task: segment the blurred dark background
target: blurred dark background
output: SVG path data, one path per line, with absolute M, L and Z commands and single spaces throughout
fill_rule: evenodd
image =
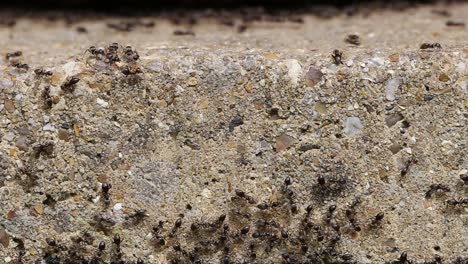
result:
M 177 9 L 181 8 L 185 9 L 222 8 L 233 8 L 259 6 L 267 8 L 279 8 L 283 9 L 300 8 L 315 6 L 324 6 L 343 7 L 357 5 L 363 6 L 367 5 L 384 7 L 403 6 L 408 6 L 438 2 L 443 2 L 447 3 L 454 2 L 463 2 L 463 0 L 391 0 L 384 1 L 380 0 L 0 0 L 0 8 L 20 8 L 43 9 L 91 9 L 106 12 L 127 9 L 125 10 L 150 9 L 146 11 L 165 9 Z

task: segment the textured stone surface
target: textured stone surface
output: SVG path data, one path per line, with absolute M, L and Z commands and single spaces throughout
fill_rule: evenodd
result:
M 208 263 L 218 263 L 227 256 L 234 262 L 252 261 L 248 244 L 256 242 L 257 263 L 280 263 L 289 260 L 282 255 L 288 252 L 290 263 L 310 262 L 313 256 L 327 263 L 334 259 L 343 263 L 380 263 L 397 260 L 404 251 L 414 262 L 432 261 L 437 253 L 445 262 L 464 263 L 468 257 L 466 205 L 449 206 L 446 200 L 466 198 L 467 188 L 462 179 L 467 173 L 467 30 L 463 27 L 446 27 L 446 19 L 426 7 L 402 12 L 384 12 L 366 17 L 338 17 L 327 20 L 306 16 L 304 24 L 255 22 L 242 35 L 229 27 L 204 21 L 192 28 L 196 36 L 173 36 L 171 32 L 179 27 L 157 18 L 155 28 L 139 28 L 129 32 L 118 32 L 106 27 L 107 20 L 84 21 L 70 26 L 49 22 L 23 19 L 13 28 L 0 28 L 0 52 L 22 51 L 23 55 L 17 59 L 30 65 L 29 72 L 19 69 L 2 57 L 0 69 L 0 262 L 15 261 L 20 251 L 25 250 L 25 263 L 30 263 L 53 251 L 44 238 L 51 237 L 70 248 L 77 247 L 72 238 L 87 232 L 95 239 L 77 250 L 88 258 L 97 254 L 98 241 L 106 241 L 107 248 L 102 258 L 108 262 L 116 255 L 112 240 L 113 234 L 120 234 L 125 260 L 134 261 L 139 257 L 149 263 L 167 263 L 179 256 L 181 264 L 189 262 L 189 257 L 172 249 L 176 241 L 188 252 L 201 247 L 196 256 Z M 114 42 L 135 47 L 141 56 L 136 66 L 126 62 L 107 64 L 84 51 L 91 45 L 104 46 Z M 195 233 L 189 229 L 193 222 L 214 223 L 221 214 L 227 214 L 225 223 L 230 225 L 227 254 L 214 241 L 218 242 L 223 230 Z M 467 19 L 468 5 L 447 7 L 455 20 Z M 151 227 L 164 220 L 162 232 L 167 245 L 161 246 Z M 359 34 L 360 46 L 346 44 L 344 40 L 348 34 Z M 343 52 L 343 64 L 335 64 L 330 55 L 335 48 Z M 32 71 L 39 67 L 52 70 L 52 77 L 38 77 Z M 121 72 L 128 66 L 139 67 L 143 73 L 127 76 Z M 442 49 L 418 49 L 423 42 L 441 43 Z M 73 76 L 81 80 L 71 89 L 60 88 Z M 261 228 L 260 219 L 277 222 L 281 227 Z M 288 232 L 289 238 L 261 238 L 261 234 L 281 235 L 280 230 Z M 443 184 L 451 191 L 436 190 L 427 195 L 433 184 Z M 182 218 L 182 225 L 171 238 L 171 230 L 177 218 Z M 77 26 L 87 27 L 88 33 L 82 34 L 70 29 Z M 305 218 L 312 224 L 308 236 L 301 233 L 306 229 Z M 250 226 L 248 235 L 239 235 L 241 227 Z M 102 191 L 103 183 L 112 185 L 108 194 Z M 257 208 L 276 203 L 280 206 L 264 210 Z M 142 221 L 137 221 L 140 208 L 146 211 Z M 301 253 L 301 245 L 308 245 L 307 253 Z M 306 208 L 310 205 L 314 208 L 307 217 Z M 383 219 L 376 221 L 377 213 L 384 213 Z M 293 183 L 284 187 L 287 176 Z M 62 262 L 68 254 L 61 252 Z M 330 215 L 331 205 L 337 206 Z M 333 243 L 339 233 L 340 241 Z

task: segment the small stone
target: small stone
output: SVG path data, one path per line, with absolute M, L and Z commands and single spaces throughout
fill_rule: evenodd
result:
M 395 95 L 398 88 L 400 84 L 400 80 L 397 78 L 393 78 L 389 80 L 388 81 L 386 87 L 386 99 L 390 101 L 394 101 L 396 99 Z
M 12 220 L 15 216 L 16 214 L 15 210 L 10 210 L 6 215 L 6 219 L 8 220 Z
M 294 142 L 294 138 L 284 133 L 277 137 L 276 142 L 276 152 L 280 152 L 285 150 L 290 147 L 293 143 Z
M 59 129 L 58 132 L 58 138 L 64 141 L 68 141 L 69 139 L 69 137 L 68 130 L 64 129 Z
M 277 55 L 274 53 L 267 53 L 263 55 L 265 56 L 264 57 L 268 59 L 277 59 L 279 58 L 278 55 Z
M 344 129 L 345 130 L 343 130 L 346 135 L 350 137 L 353 137 L 360 133 L 363 127 L 363 126 L 360 119 L 357 117 L 348 117 L 345 122 Z
M 14 83 L 8 78 L 7 78 L 0 73 L 0 89 L 1 89 L 13 86 Z
M 288 69 L 288 75 L 293 85 L 297 85 L 299 80 L 300 73 L 302 72 L 302 68 L 298 61 L 294 59 L 290 59 L 290 60 L 285 61 L 285 63 Z
M 393 153 L 391 154 L 395 154 L 399 152 L 402 148 L 399 144 L 395 143 L 393 144 L 389 147 L 389 150 Z
M 229 131 L 232 132 L 234 131 L 235 127 L 236 127 L 240 126 L 244 124 L 243 119 L 241 116 L 238 115 L 234 117 L 231 121 L 229 125 Z
M 42 130 L 45 131 L 53 131 L 51 132 L 55 131 L 55 127 L 50 123 L 47 123 L 47 124 L 43 126 Z
M 346 63 L 346 66 L 350 67 L 353 66 L 354 62 L 351 58 L 350 61 L 349 59 Z
M 393 113 L 385 118 L 385 122 L 388 127 L 392 127 L 393 126 L 399 121 L 403 119 L 405 117 L 402 114 L 398 113 Z
M 424 95 L 424 101 L 430 101 L 434 99 L 434 95 L 430 94 L 426 94 L 428 95 Z
M 11 113 L 12 112 L 15 110 L 15 105 L 13 101 L 13 100 L 8 99 L 4 99 L 4 107 L 7 111 Z
M 439 81 L 446 82 L 450 81 L 450 78 L 444 73 L 443 73 L 439 75 Z
M 123 206 L 123 204 L 121 203 L 116 203 L 113 208 L 114 211 L 118 211 L 122 210 Z
M 326 114 L 328 113 L 328 109 L 326 104 L 321 102 L 317 102 L 315 105 L 315 111 L 321 114 Z
M 4 140 L 9 142 L 13 141 L 13 140 L 15 137 L 14 133 L 10 132 L 6 133 L 3 137 Z
M 29 146 L 30 141 L 29 140 L 26 136 L 19 136 L 16 141 L 16 145 L 18 149 L 23 151 L 27 151 Z
M 198 82 L 197 78 L 193 77 L 192 77 L 188 79 L 187 84 L 190 86 L 195 86 L 199 83 Z
M 44 211 L 44 208 L 42 203 L 38 203 L 34 206 L 34 210 L 38 215 L 42 215 Z
M 73 126 L 74 134 L 76 137 L 80 137 L 80 132 L 79 125 L 76 123 L 74 123 Z
M 323 73 L 319 70 L 312 67 L 310 67 L 306 75 L 305 81 L 307 86 L 312 87 L 319 83 L 323 76 Z
M 98 98 L 96 100 L 97 104 L 104 108 L 107 108 L 109 104 L 109 103 L 102 99 Z
M 1 227 L 0 228 L 0 243 L 4 248 L 8 248 L 10 242 L 10 238 L 8 232 L 7 234 L 6 230 Z
M 244 85 L 245 92 L 246 91 L 248 93 L 252 93 L 253 86 L 252 83 L 248 82 Z
M 394 53 L 396 54 L 391 54 L 389 57 L 390 62 L 397 63 L 395 62 L 399 62 L 400 56 L 399 58 L 399 54 Z
M 201 193 L 202 196 L 206 198 L 210 198 L 211 196 L 211 191 L 209 190 L 210 189 L 204 188 Z

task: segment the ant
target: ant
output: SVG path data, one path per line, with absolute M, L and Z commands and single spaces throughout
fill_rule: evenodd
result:
M 11 58 L 18 57 L 22 56 L 22 51 L 14 51 L 16 52 L 7 53 L 5 56 L 6 60 L 10 60 Z
M 438 43 L 423 43 L 422 45 L 421 43 L 420 49 L 440 49 L 443 47 Z
M 22 70 L 27 71 L 29 70 L 29 65 L 24 63 L 16 62 L 12 62 L 11 64 L 12 66 Z
M 139 223 L 141 221 L 146 217 L 148 216 L 147 213 L 146 209 L 140 209 L 136 210 L 132 213 L 127 216 L 126 215 L 126 219 L 133 219 L 135 223 Z
M 192 231 L 196 231 L 200 228 L 209 229 L 214 229 L 219 228 L 226 218 L 226 214 L 223 214 L 218 217 L 217 221 L 213 222 L 195 222 L 191 224 L 190 228 Z
M 332 54 L 331 57 L 332 55 L 333 60 L 336 65 L 339 65 L 343 63 L 342 61 L 342 57 L 343 53 L 337 49 L 335 49 Z
M 128 76 L 129 75 L 133 75 L 137 74 L 142 73 L 142 71 L 140 67 L 136 65 L 128 65 L 121 70 L 121 71 L 124 75 Z
M 61 85 L 61 89 L 66 92 L 72 93 L 74 91 L 76 83 L 77 83 L 81 80 L 77 77 L 70 77 L 65 83 Z
M 140 58 L 140 57 L 137 51 L 135 50 L 130 46 L 126 46 L 124 50 L 124 52 L 125 58 L 128 63 L 135 62 Z
M 246 194 L 245 193 L 245 192 L 239 189 L 236 189 L 235 192 L 238 198 L 239 197 L 243 199 L 249 203 L 250 204 L 251 204 L 255 203 L 254 199 L 252 199 L 254 198 Z
M 159 245 L 164 246 L 166 242 L 164 238 L 161 234 L 161 231 L 163 227 L 164 222 L 160 220 L 157 226 L 153 226 L 152 230 L 156 237 L 156 239 Z
M 97 57 L 101 55 L 105 55 L 105 52 L 103 48 L 98 48 L 94 46 L 90 46 L 85 52 L 85 53 L 88 52 Z
M 359 36 L 355 34 L 351 34 L 347 36 L 345 40 L 347 43 L 358 46 L 359 44 L 360 46 L 361 42 Z
M 173 33 L 174 35 L 179 36 L 190 35 L 194 36 L 196 34 L 191 30 L 175 30 Z
M 102 194 L 104 198 L 104 202 L 107 208 L 110 204 L 110 197 L 109 190 L 111 189 L 112 185 L 107 183 L 103 183 L 101 187 L 102 189 Z
M 450 199 L 446 201 L 447 204 L 452 206 L 463 205 L 468 205 L 468 198 L 461 198 L 457 199 Z
M 38 68 L 34 70 L 34 73 L 39 76 L 45 77 L 49 77 L 53 75 L 53 72 L 49 70 L 46 70 L 42 68 Z
M 53 100 L 51 96 L 50 95 L 50 86 L 46 86 L 45 85 L 44 90 L 42 93 L 42 98 L 44 99 L 47 110 L 51 108 L 53 104 Z
M 426 192 L 425 197 L 426 199 L 431 198 L 432 194 L 437 193 L 446 192 L 450 192 L 450 188 L 446 185 L 442 184 L 432 184 L 431 186 L 430 184 L 430 189 Z

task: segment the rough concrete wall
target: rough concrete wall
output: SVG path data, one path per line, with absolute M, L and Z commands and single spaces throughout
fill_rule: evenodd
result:
M 195 36 L 173 36 L 172 31 L 179 28 L 157 19 L 155 28 L 139 27 L 130 32 L 118 32 L 105 26 L 115 21 L 84 21 L 68 27 L 58 23 L 22 20 L 13 28 L 0 28 L 1 53 L 22 50 L 22 55 L 4 58 L 0 65 L 0 249 L 0 262 L 15 262 L 23 250 L 25 264 L 42 258 L 53 264 L 59 256 L 62 263 L 79 263 L 80 257 L 118 263 L 119 251 L 126 263 L 134 263 L 139 258 L 146 263 L 188 263 L 202 260 L 209 263 L 405 263 L 404 254 L 412 262 L 438 263 L 438 255 L 443 263 L 467 263 L 466 191 L 467 83 L 467 32 L 464 26 L 447 27 L 445 18 L 431 12 L 431 8 L 419 8 L 400 13 L 388 12 L 368 17 L 337 17 L 327 21 L 306 16 L 304 24 L 263 22 L 250 24 L 244 33 L 207 21 L 191 28 Z M 102 55 L 84 51 L 91 45 L 106 46 L 115 41 L 121 44 L 116 53 L 122 61 L 109 63 Z M 454 20 L 464 20 L 468 5 L 451 7 Z M 129 58 L 123 50 L 129 42 L 138 51 L 140 59 Z M 358 34 L 361 44 L 354 45 L 344 41 L 349 34 Z M 440 43 L 441 47 L 419 48 L 425 43 Z M 69 30 L 78 26 L 86 28 L 88 34 Z M 112 242 L 117 233 L 123 241 L 119 244 Z M 33 73 L 37 67 L 44 67 L 44 73 Z M 98 250 L 101 241 L 107 243 L 104 250 Z M 80 79 L 72 85 L 72 77 Z

